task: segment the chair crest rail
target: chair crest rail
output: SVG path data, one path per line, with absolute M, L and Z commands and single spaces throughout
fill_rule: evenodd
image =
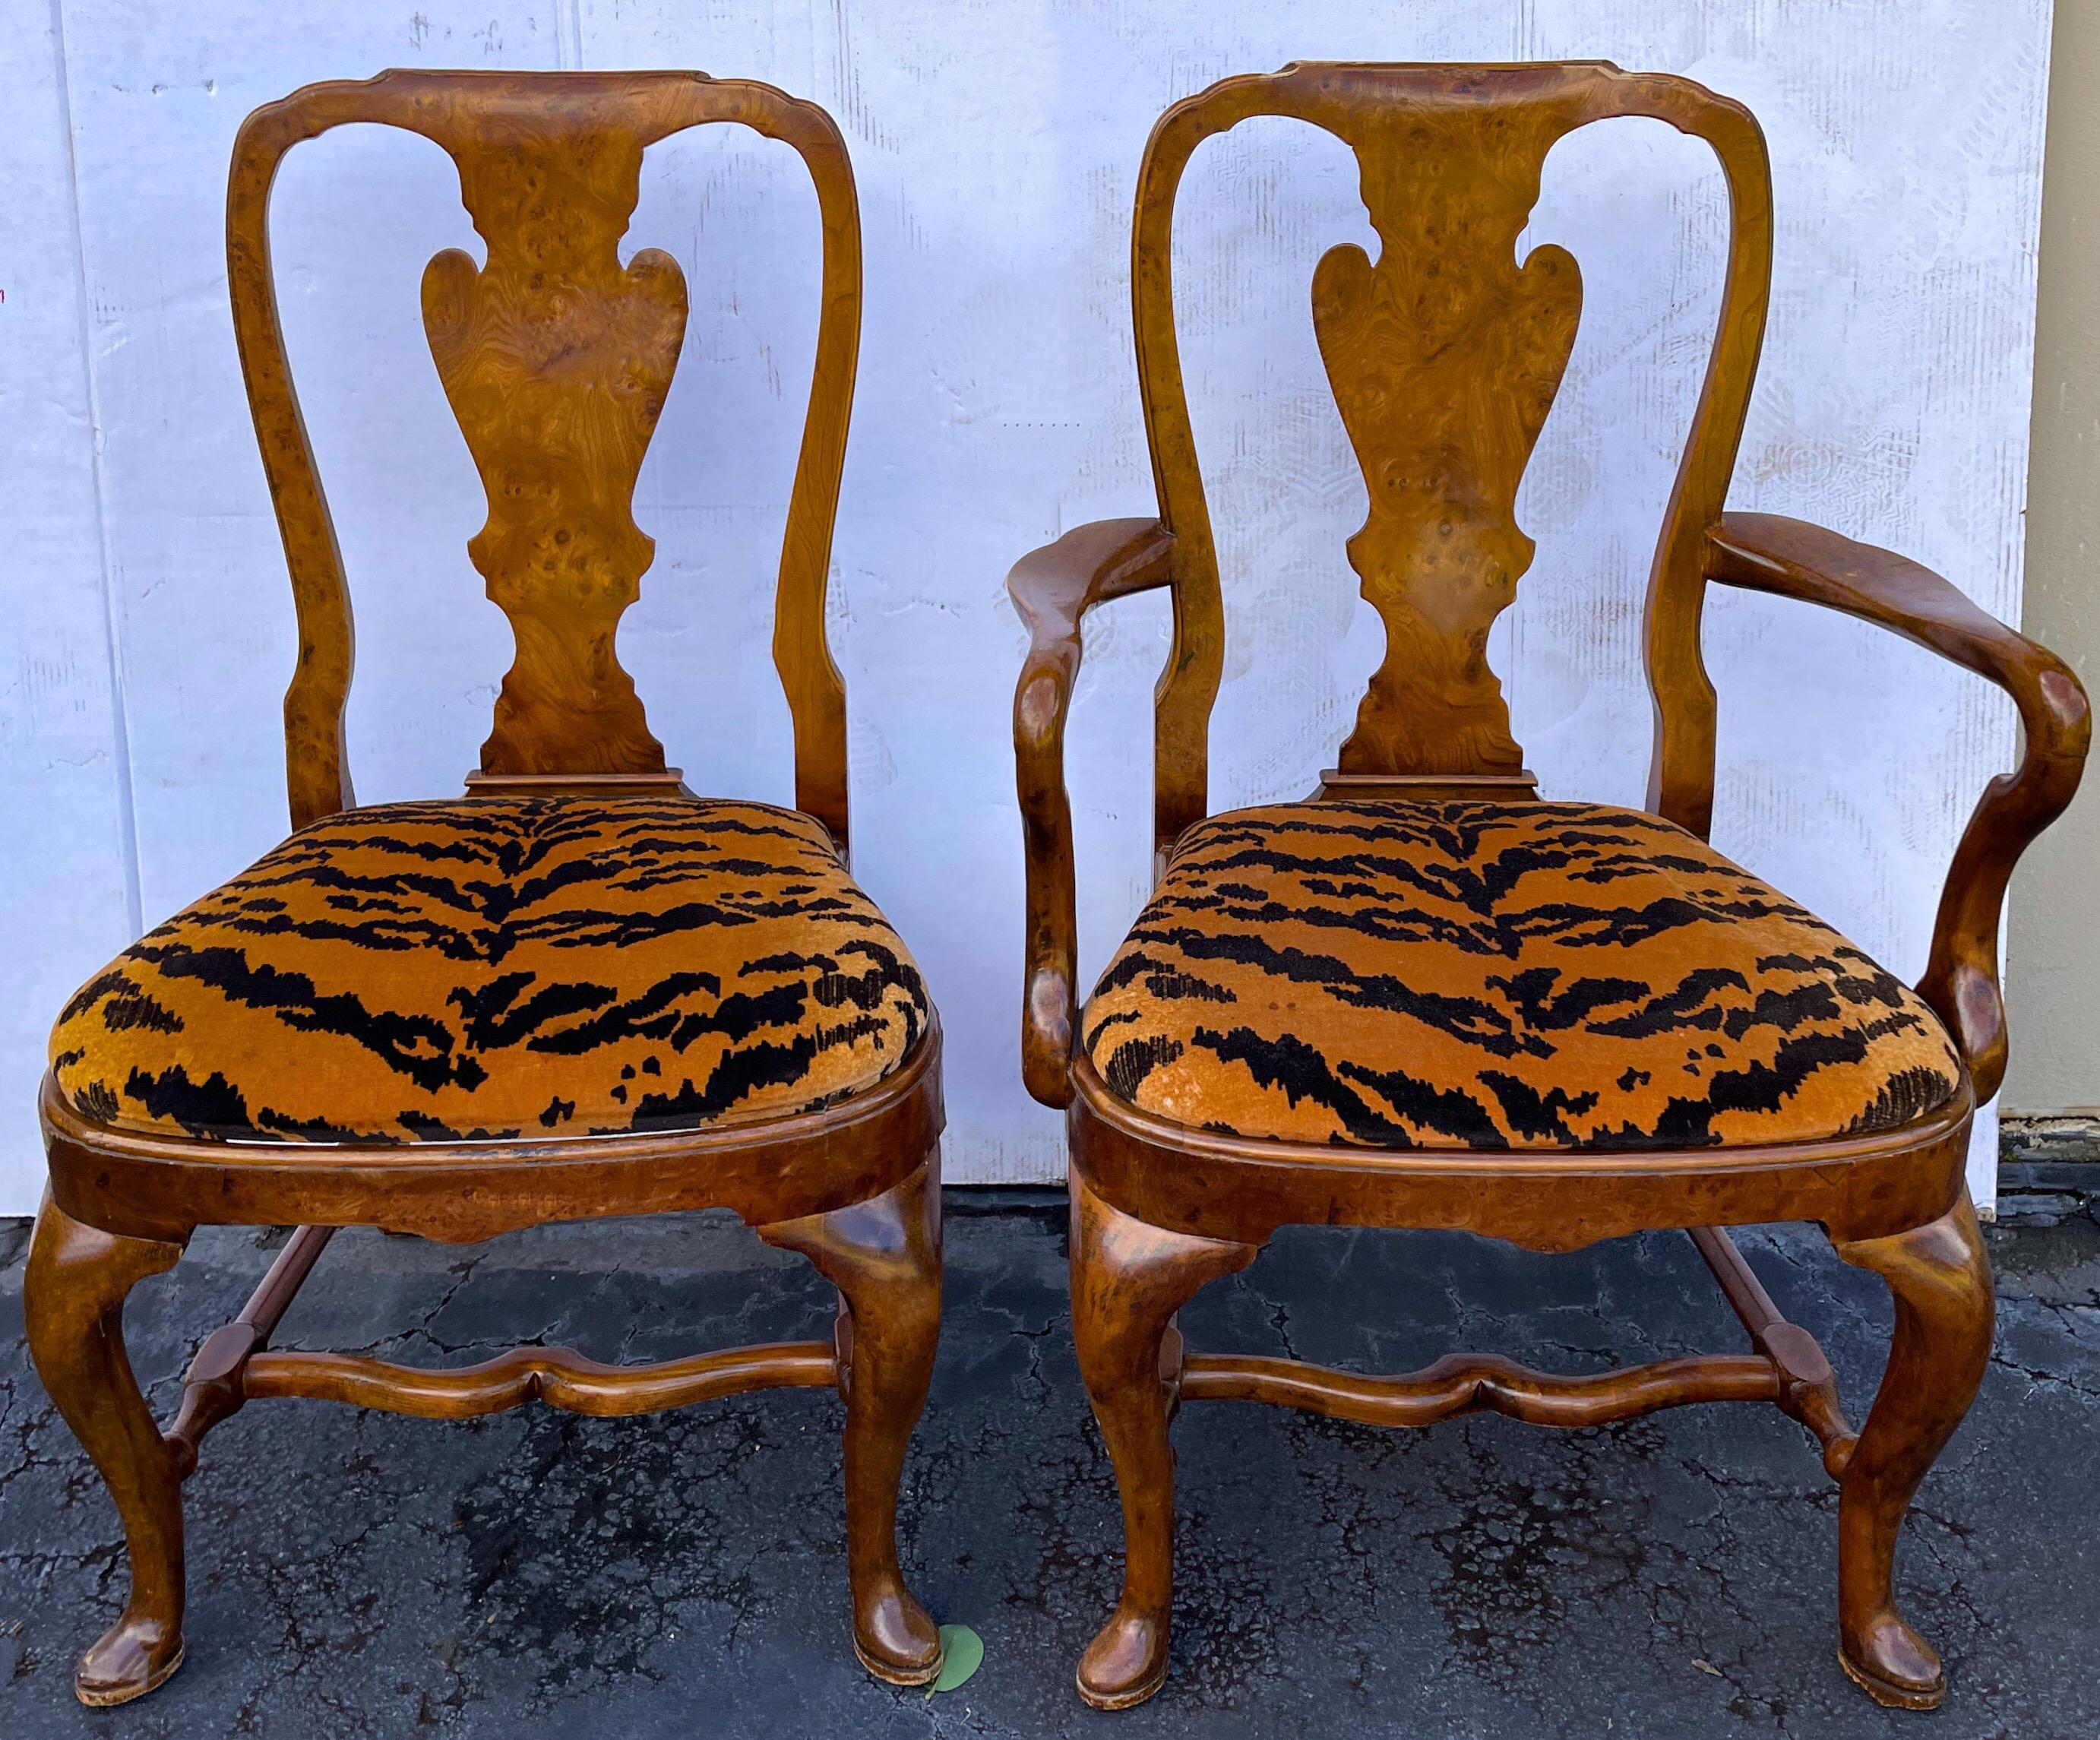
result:
M 823 821 L 843 849 L 849 837 L 844 687 L 825 638 L 825 596 L 859 343 L 862 253 L 857 196 L 842 135 L 823 109 L 766 84 L 682 71 L 532 73 L 390 70 L 368 80 L 315 83 L 254 112 L 236 138 L 227 200 L 227 258 L 237 345 L 298 607 L 299 659 L 284 702 L 288 781 L 294 828 L 355 804 L 342 725 L 354 663 L 354 622 L 344 565 L 289 367 L 272 276 L 267 210 L 278 169 L 293 146 L 349 122 L 383 123 L 429 138 L 455 161 L 463 201 L 488 249 L 484 266 L 457 249 L 437 255 L 423 277 L 423 309 L 434 360 L 486 488 L 489 518 L 469 550 L 518 643 L 479 767 L 483 788 L 566 775 L 653 791 L 679 789 L 616 651 L 615 631 L 654 551 L 630 516 L 631 492 L 677 363 L 687 311 L 683 275 L 668 255 L 645 249 L 623 266 L 617 249 L 636 203 L 645 148 L 688 127 L 735 121 L 792 147 L 809 170 L 820 205 L 824 258 L 814 368 L 779 566 L 774 654 L 794 725 L 797 806 Z

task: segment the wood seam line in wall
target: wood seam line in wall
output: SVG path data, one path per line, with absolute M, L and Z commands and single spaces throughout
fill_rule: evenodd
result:
M 562 70 L 583 71 L 581 0 L 556 0 L 555 6 L 558 64 Z
M 68 187 L 67 191 L 79 324 L 81 363 L 89 426 L 90 473 L 100 574 L 119 839 L 122 859 L 129 935 L 135 938 L 144 930 L 135 797 L 121 651 L 121 620 L 111 558 L 112 545 L 102 453 L 102 420 L 93 347 L 94 329 L 88 283 L 63 0 L 50 0 L 50 32 L 55 64 L 55 86 L 64 137 Z

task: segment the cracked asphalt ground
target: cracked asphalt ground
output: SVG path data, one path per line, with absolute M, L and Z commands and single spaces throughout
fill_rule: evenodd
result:
M 189 1487 L 189 1659 L 163 1689 L 121 1711 L 85 1712 L 70 1696 L 71 1659 L 116 1611 L 120 1535 L 104 1493 L 31 1374 L 20 1335 L 24 1222 L 0 1226 L 0 1734 L 112 1735 L 898 1736 L 1656 1736 L 1742 1733 L 2082 1740 L 2099 1733 L 2100 1226 L 2088 1217 L 1990 1235 L 2002 1300 L 1996 1358 L 1978 1407 L 1921 1491 L 1899 1571 L 1908 1610 L 1948 1657 L 1953 1694 L 1934 1717 L 1881 1711 L 1848 1685 L 1834 1660 L 1834 1494 L 1805 1434 L 1772 1409 L 1716 1405 L 1564 1435 L 1478 1416 L 1417 1432 L 1373 1430 L 1244 1404 L 1193 1403 L 1180 1417 L 1180 1579 L 1171 1680 L 1152 1704 L 1111 1719 L 1084 1710 L 1070 1684 L 1077 1651 L 1110 1605 L 1121 1562 L 1114 1486 L 1078 1381 L 1065 1311 L 1061 1214 L 1043 1201 L 992 1212 L 951 1191 L 946 1330 L 902 1505 L 907 1568 L 936 1615 L 983 1635 L 986 1664 L 964 1690 L 932 1698 L 871 1681 L 851 1656 L 841 1538 L 837 1401 L 823 1391 L 760 1393 L 651 1420 L 584 1421 L 536 1406 L 470 1425 L 412 1420 L 312 1402 L 261 1402 L 218 1429 Z M 548 1230 L 464 1251 L 361 1232 L 339 1237 L 285 1323 L 280 1345 L 369 1349 L 417 1362 L 457 1363 L 525 1339 L 636 1361 L 728 1343 L 823 1333 L 828 1293 L 806 1266 L 717 1217 Z M 1396 1371 L 1466 1346 L 1577 1371 L 1741 1341 L 1687 1240 L 1671 1234 L 1546 1258 L 1455 1235 L 1297 1230 L 1184 1314 L 1190 1342 Z M 1812 1230 L 1745 1234 L 1749 1258 L 1784 1307 L 1824 1340 L 1856 1415 L 1880 1367 L 1890 1314 L 1878 1282 L 1840 1265 Z M 164 1411 L 195 1341 L 239 1307 L 276 1236 L 220 1229 L 132 1296 L 130 1347 Z

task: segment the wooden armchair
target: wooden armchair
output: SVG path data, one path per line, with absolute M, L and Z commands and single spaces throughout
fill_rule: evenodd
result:
M 848 873 L 845 694 L 825 643 L 823 598 L 857 356 L 861 263 L 856 197 L 842 137 L 823 110 L 765 85 L 688 74 L 399 73 L 309 87 L 249 117 L 235 146 L 228 207 L 228 269 L 240 354 L 297 600 L 301 649 L 285 708 L 291 838 L 127 950 L 80 991 L 59 1019 L 41 1102 L 51 1175 L 25 1280 L 29 1340 L 42 1380 L 105 1479 L 126 1530 L 132 1581 L 122 1616 L 81 1658 L 75 1689 L 87 1704 L 121 1703 L 160 1685 L 183 1658 L 183 1483 L 206 1433 L 252 1398 L 304 1395 L 445 1419 L 493 1413 L 534 1398 L 586 1415 L 644 1413 L 769 1386 L 836 1386 L 845 1401 L 846 1535 L 857 1651 L 878 1677 L 916 1684 L 938 1671 L 938 1636 L 899 1574 L 893 1516 L 902 1459 L 929 1380 L 940 1314 L 940 1028 L 911 955 Z M 267 199 L 280 161 L 293 144 L 347 122 L 382 122 L 422 134 L 452 157 L 488 264 L 452 250 L 429 263 L 421 294 L 433 357 L 487 489 L 489 517 L 469 551 L 516 633 L 517 654 L 464 798 L 356 807 L 342 752 L 353 637 L 344 572 L 287 369 L 268 258 Z M 677 263 L 654 250 L 620 263 L 645 147 L 687 126 L 735 121 L 796 148 L 816 183 L 825 251 L 815 371 L 779 575 L 775 655 L 795 724 L 796 809 L 695 797 L 665 761 L 614 647 L 654 547 L 630 518 L 632 490 L 679 354 L 688 305 Z M 835 1336 L 620 1367 L 535 1345 L 463 1369 L 421 1371 L 365 1356 L 268 1349 L 272 1329 L 338 1227 L 352 1224 L 465 1242 L 545 1221 L 728 1206 L 772 1243 L 805 1253 L 840 1295 Z M 166 1430 L 149 1414 L 124 1351 L 122 1304 L 139 1279 L 174 1265 L 200 1223 L 298 1224 L 240 1316 L 204 1341 Z
M 1120 1482 L 1128 1555 L 1121 1601 L 1079 1665 L 1081 1694 L 1105 1709 L 1146 1698 L 1167 1671 L 1174 1412 L 1187 1399 L 1269 1401 L 1374 1424 L 1417 1424 L 1481 1408 L 1546 1424 L 1586 1425 L 1695 1401 L 1774 1402 L 1812 1432 L 1839 1486 L 1840 1661 L 1877 1701 L 1922 1709 L 1945 1695 L 1940 1663 L 1895 1605 L 1892 1551 L 1912 1492 L 1967 1409 L 1985 1367 L 1993 1318 L 1990 1276 L 1962 1176 L 1971 1112 L 1997 1089 L 2006 1055 L 1996 940 L 2005 882 L 2019 852 L 2070 801 L 2090 735 L 2085 696 L 2064 665 L 1914 563 L 1790 519 L 1723 512 L 1761 341 L 1771 263 L 1771 185 L 1761 133 L 1745 109 L 1688 81 L 1590 64 L 1460 67 L 1307 64 L 1223 82 L 1164 113 L 1140 170 L 1133 251 L 1133 322 L 1159 515 L 1082 527 L 1017 564 L 1008 585 L 1034 639 L 1017 692 L 1014 731 L 1029 861 L 1024 1072 L 1036 1098 L 1069 1110 L 1074 1324 L 1084 1380 Z M 1174 196 L 1193 148 L 1251 115 L 1288 115 L 1327 130 L 1354 150 L 1380 256 L 1338 246 L 1315 272 L 1312 316 L 1370 500 L 1348 554 L 1388 641 L 1338 764 L 1310 799 L 1207 817 L 1206 731 L 1222 666 L 1220 579 L 1176 351 L 1170 268 Z M 1513 519 L 1515 492 L 1569 356 L 1582 294 L 1575 261 L 1552 245 L 1515 258 L 1549 147 L 1586 121 L 1621 114 L 1660 117 L 1714 148 L 1730 189 L 1734 226 L 1718 337 L 1652 567 L 1645 638 L 1657 731 L 1647 810 L 1539 800 L 1483 649 L 1533 550 Z M 2022 765 L 1988 787 L 1953 857 L 1925 977 L 1909 990 L 1819 920 L 1706 845 L 1714 783 L 1715 697 L 1701 661 L 1701 603 L 1714 581 L 1832 607 L 1922 643 L 2010 691 L 2026 731 Z M 1460 1228 L 1551 1252 L 1648 1228 L 1685 1227 L 1746 1328 L 1753 1349 L 1573 1378 L 1459 1354 L 1409 1376 L 1371 1376 L 1270 1358 L 1184 1353 L 1175 1313 L 1207 1281 L 1244 1268 L 1277 1227 L 1294 1223 Z M 1076 1013 L 1073 865 L 1061 741 L 1088 608 L 1160 586 L 1172 594 L 1172 647 L 1156 693 L 1156 893 Z M 1815 1340 L 1780 1316 L 1723 1229 L 1776 1220 L 1820 1221 L 1844 1260 L 1881 1274 L 1895 1298 L 1895 1345 L 1873 1412 L 1855 1432 Z

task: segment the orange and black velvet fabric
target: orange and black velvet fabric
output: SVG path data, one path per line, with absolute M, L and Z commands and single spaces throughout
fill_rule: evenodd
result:
M 78 1113 L 108 1126 L 205 1138 L 399 1142 L 686 1129 L 777 1117 L 834 1104 L 897 1070 L 929 1024 L 921 978 L 900 940 L 842 866 L 820 824 L 797 812 L 752 803 L 692 799 L 470 798 L 357 808 L 301 830 L 249 869 L 145 936 L 82 988 L 61 1014 L 50 1048 L 59 1091 Z
M 1958 1091 L 1961 1068 L 1952 1042 L 1923 1001 L 1842 935 L 1692 836 L 1650 815 L 1577 803 L 1390 803 L 1325 802 L 1268 806 L 1214 816 L 1189 831 L 1154 897 L 1102 976 L 1082 1017 L 1085 1051 L 1114 1093 L 1148 1111 L 1192 1125 L 1248 1136 L 1340 1144 L 1505 1150 L 1670 1149 L 1812 1140 L 1895 1127 L 1931 1112 Z

